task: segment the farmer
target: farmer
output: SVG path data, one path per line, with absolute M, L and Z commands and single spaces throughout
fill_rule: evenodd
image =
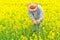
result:
M 28 11 L 32 20 L 33 23 L 32 30 L 33 33 L 37 31 L 40 32 L 41 30 L 40 24 L 44 16 L 43 11 L 41 6 L 35 3 L 30 3 L 28 6 Z M 34 29 L 37 24 L 37 29 L 39 30 Z

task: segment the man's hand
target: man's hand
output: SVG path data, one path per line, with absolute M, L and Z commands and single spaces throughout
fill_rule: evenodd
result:
M 34 24 L 39 24 L 40 22 L 39 18 L 38 20 L 32 20 Z
M 33 20 L 34 24 L 39 24 L 40 23 L 39 20 L 34 20 L 34 22 Z
M 35 23 L 33 24 L 37 24 L 36 20 L 32 21 Z
M 40 20 L 36 20 L 36 23 L 39 24 L 40 22 Z

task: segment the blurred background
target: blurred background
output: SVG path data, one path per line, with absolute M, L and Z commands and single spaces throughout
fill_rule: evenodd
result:
M 0 0 L 0 40 L 39 40 L 37 39 L 42 40 L 60 40 L 60 0 Z M 28 12 L 28 4 L 34 2 L 42 6 L 44 13 L 44 19 L 42 23 L 41 22 L 41 27 L 42 31 L 40 33 L 39 39 L 37 35 L 38 34 L 31 34 L 32 28 L 32 24 L 33 24 L 30 18 L 30 16 Z

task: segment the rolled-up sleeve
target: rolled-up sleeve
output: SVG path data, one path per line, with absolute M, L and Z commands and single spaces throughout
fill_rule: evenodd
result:
M 44 18 L 44 14 L 43 10 L 41 6 L 39 6 L 39 12 L 40 16 L 39 14 L 40 18 L 38 18 L 42 20 Z
M 32 20 L 35 20 L 33 15 L 32 12 L 29 11 L 29 14 Z
M 43 19 L 44 15 L 44 12 L 40 12 L 40 19 L 42 17 Z

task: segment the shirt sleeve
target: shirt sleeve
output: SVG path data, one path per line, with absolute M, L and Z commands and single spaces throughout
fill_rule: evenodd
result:
M 32 12 L 29 11 L 29 14 L 32 20 L 35 20 Z
M 42 18 L 43 20 L 44 14 L 42 7 L 39 5 L 38 6 L 40 15 L 39 14 L 40 18 Z

